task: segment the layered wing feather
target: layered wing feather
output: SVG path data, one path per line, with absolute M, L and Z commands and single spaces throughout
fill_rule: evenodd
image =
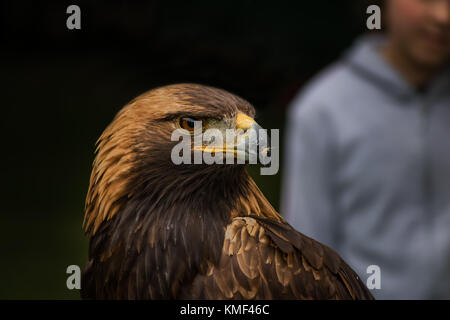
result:
M 288 224 L 269 218 L 252 215 L 248 217 L 237 217 L 227 226 L 221 259 L 218 265 L 210 265 L 206 274 L 198 275 L 195 279 L 191 287 L 184 291 L 184 297 L 198 299 L 373 299 L 373 297 L 354 271 L 330 248 L 296 231 Z

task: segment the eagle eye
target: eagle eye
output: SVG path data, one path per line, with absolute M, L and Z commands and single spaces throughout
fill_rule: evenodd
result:
M 183 117 L 179 119 L 179 124 L 181 128 L 189 131 L 192 132 L 194 131 L 195 121 L 202 121 L 199 119 L 188 117 Z

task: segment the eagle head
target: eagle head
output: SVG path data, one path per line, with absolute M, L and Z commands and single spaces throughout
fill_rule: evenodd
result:
M 229 204 L 244 192 L 246 176 L 244 165 L 253 155 L 257 160 L 268 156 L 270 151 L 267 137 L 263 138 L 259 134 L 261 128 L 253 119 L 256 110 L 249 102 L 224 90 L 197 84 L 178 84 L 153 89 L 135 98 L 119 112 L 97 141 L 97 148 L 86 203 L 86 208 L 84 225 L 87 232 L 93 234 L 100 228 L 103 222 L 109 220 L 132 199 L 152 201 L 150 206 L 169 206 L 174 203 L 195 204 L 196 199 L 217 206 L 225 200 Z M 181 163 L 174 161 L 174 157 L 189 156 L 191 163 Z M 182 145 L 188 149 L 177 149 L 181 145 L 179 139 L 174 139 L 174 132 L 178 132 L 181 139 L 189 142 Z M 208 164 L 203 160 L 207 155 L 217 160 Z M 263 139 L 266 148 L 257 148 Z M 200 164 L 194 161 L 200 159 Z M 192 152 L 188 156 L 186 151 Z

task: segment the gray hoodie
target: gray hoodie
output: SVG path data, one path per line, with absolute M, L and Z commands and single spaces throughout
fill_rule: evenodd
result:
M 374 264 L 380 268 L 381 289 L 371 289 L 372 294 L 377 298 L 392 299 L 407 299 L 450 298 L 450 68 L 445 68 L 424 93 L 417 92 L 378 53 L 384 37 L 371 35 L 360 38 L 343 58 L 320 74 L 293 102 L 289 110 L 281 212 L 296 229 L 335 249 L 357 272 L 364 282 L 369 278 L 368 267 Z

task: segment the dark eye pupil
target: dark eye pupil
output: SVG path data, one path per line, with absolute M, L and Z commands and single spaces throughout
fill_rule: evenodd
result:
M 199 121 L 199 120 L 191 118 L 185 117 L 180 119 L 180 125 L 181 127 L 189 130 L 194 129 L 195 125 L 195 121 Z
M 187 121 L 186 122 L 188 126 L 188 127 L 193 128 L 194 128 L 195 123 L 193 119 L 189 118 L 185 120 Z

